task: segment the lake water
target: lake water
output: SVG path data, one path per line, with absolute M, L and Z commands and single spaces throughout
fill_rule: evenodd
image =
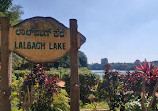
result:
M 103 74 L 104 76 L 104 70 L 90 70 L 93 72 L 98 74 L 98 76 L 99 74 L 101 78 Z M 119 74 L 125 74 L 126 72 L 126 70 L 116 70 L 121 73 Z

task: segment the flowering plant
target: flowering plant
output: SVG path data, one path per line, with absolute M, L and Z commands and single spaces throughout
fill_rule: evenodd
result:
M 150 65 L 146 62 L 144 62 L 144 66 L 139 60 L 140 66 L 141 67 L 136 66 L 137 69 L 143 72 L 142 74 L 144 74 L 144 76 L 142 84 L 142 94 L 143 92 L 142 99 L 142 110 L 146 110 L 149 111 L 153 105 L 153 102 L 155 98 L 155 94 L 158 88 L 158 78 L 157 80 L 158 76 L 158 71 L 156 66 L 155 65 L 154 67 L 152 62 Z M 147 84 L 152 85 L 153 90 L 152 90 L 152 94 L 151 96 L 152 98 L 150 102 L 148 107 L 146 109 L 145 106 L 145 102 L 144 104 L 145 100 L 146 91 L 145 88 L 146 88 L 145 83 L 149 83 Z M 148 90 L 148 92 L 151 91 L 151 90 Z M 155 85 L 153 84 L 154 82 L 155 84 Z
M 54 77 L 47 74 L 45 74 L 45 68 L 41 65 L 37 64 L 35 68 L 34 68 L 30 74 L 27 74 L 25 78 L 22 86 L 20 90 L 19 96 L 20 100 L 20 104 L 22 107 L 22 108 L 27 110 L 31 108 L 33 110 L 51 110 L 52 108 L 53 94 L 55 93 L 59 93 L 60 91 L 59 86 L 60 88 L 60 81 L 59 79 Z
M 120 76 L 123 81 L 124 85 L 123 84 L 123 89 L 126 91 L 124 92 L 129 91 L 133 91 L 133 93 L 136 97 L 136 95 L 140 95 L 142 97 L 141 102 L 142 110 L 145 111 L 149 111 L 153 105 L 153 101 L 155 100 L 155 94 L 158 88 L 158 71 L 157 67 L 152 64 L 154 63 L 150 63 L 150 64 L 146 62 L 144 62 L 144 64 L 139 61 L 140 66 L 135 65 L 135 67 L 140 71 L 127 72 L 127 74 L 125 75 L 120 75 Z M 149 101 L 149 103 L 148 107 L 145 107 L 145 98 L 149 98 L 147 97 L 151 96 L 151 101 Z

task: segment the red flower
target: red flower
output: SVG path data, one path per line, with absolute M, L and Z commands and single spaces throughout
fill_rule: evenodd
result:
M 144 62 L 144 66 L 139 60 L 140 66 L 139 68 L 136 64 L 135 66 L 137 69 L 144 72 L 144 74 L 148 74 L 150 77 L 150 73 L 153 68 L 154 68 L 153 64 L 152 62 L 149 67 L 149 64 L 146 62 Z

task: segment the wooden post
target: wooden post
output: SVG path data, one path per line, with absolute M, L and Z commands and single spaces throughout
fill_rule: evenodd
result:
M 2 97 L 1 100 L 1 104 L 0 111 L 11 111 L 11 80 L 12 66 L 11 62 L 12 58 L 11 53 L 8 48 L 9 46 L 9 34 L 10 20 L 6 17 L 2 17 L 1 20 L 1 93 Z
M 77 20 L 75 19 L 70 19 L 70 66 L 71 70 L 70 85 L 70 99 L 71 97 L 70 106 L 70 111 L 78 111 L 80 110 L 79 106 L 80 94 L 79 82 L 78 67 L 78 49 L 77 34 L 78 33 L 77 30 Z

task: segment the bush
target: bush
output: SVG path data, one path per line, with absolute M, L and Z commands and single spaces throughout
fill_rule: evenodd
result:
M 141 105 L 139 101 L 134 101 L 126 103 L 126 111 L 141 111 Z
M 99 83 L 97 88 L 98 98 L 100 100 L 106 100 L 107 104 L 108 103 L 110 110 L 115 110 L 115 108 L 120 106 L 120 100 L 121 102 L 119 92 L 120 83 L 119 78 L 119 73 L 117 72 L 109 71 L 105 71 L 105 75 L 103 76 L 103 80 Z
M 45 74 L 44 67 L 37 64 L 37 65 L 32 71 L 32 73 L 26 75 L 22 83 L 22 84 L 17 92 L 18 92 L 18 96 L 20 101 L 19 104 L 19 108 L 23 108 L 23 110 L 29 110 L 29 109 L 33 111 L 51 111 L 52 109 L 53 96 L 54 94 L 59 92 L 60 90 L 57 84 L 59 81 L 59 79 L 54 77 L 47 74 Z
M 69 103 L 70 99 L 68 96 L 67 92 L 66 92 L 63 88 L 60 93 L 54 95 L 53 100 L 53 109 L 56 111 L 69 111 L 70 107 Z
M 80 82 L 80 99 L 83 103 L 84 104 L 88 102 L 90 103 L 90 99 L 89 101 L 88 97 L 91 93 L 92 94 L 93 94 L 93 90 L 92 90 L 95 86 L 96 85 L 97 85 L 100 78 L 100 76 L 94 73 L 88 73 L 86 74 L 79 74 Z M 65 88 L 69 95 L 70 97 L 70 74 L 65 74 L 62 76 L 62 80 L 65 81 Z

